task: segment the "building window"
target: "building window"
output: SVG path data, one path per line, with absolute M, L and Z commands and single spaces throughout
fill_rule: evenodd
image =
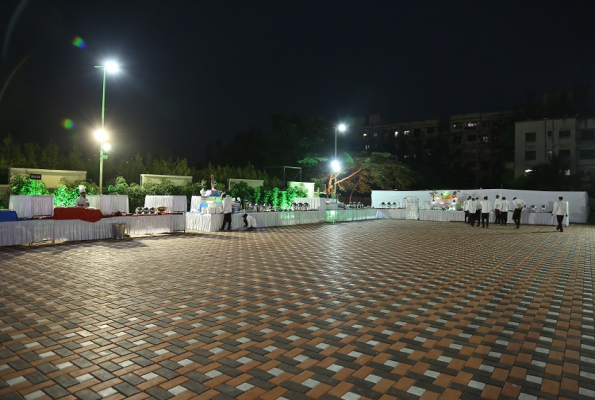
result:
M 427 133 L 430 134 L 436 133 L 435 132 L 435 127 L 428 127 L 427 129 Z
M 406 136 L 409 136 L 410 134 L 410 130 L 404 130 L 403 134 Z
M 369 150 L 370 146 L 371 145 L 366 144 L 365 146 L 365 150 Z
M 548 131 L 547 134 L 548 137 L 551 137 L 552 135 L 552 131 Z
M 397 136 L 398 136 L 399 132 L 400 131 L 395 131 L 394 134 L 395 139 Z
M 490 121 L 482 121 L 481 126 L 485 128 L 490 126 Z
M 581 132 L 580 139 L 582 141 L 594 141 L 595 139 L 595 130 L 585 130 Z
M 571 157 L 571 153 L 570 149 L 562 149 L 564 150 L 559 150 L 558 155 L 559 157 L 564 158 L 569 158 Z
M 595 159 L 595 149 L 586 149 L 582 150 L 583 149 L 579 150 L 579 159 L 583 160 L 594 159 Z
M 363 137 L 367 137 L 367 133 L 363 133 Z
M 482 138 L 482 142 L 485 143 L 489 143 L 489 136 L 485 135 L 483 135 Z
M 467 137 L 467 141 L 476 141 L 476 135 L 468 135 Z
M 525 160 L 528 161 L 532 160 L 536 160 L 536 151 L 525 151 Z
M 465 129 L 469 130 L 474 129 L 476 129 L 478 125 L 478 123 L 474 121 L 470 122 L 467 122 L 465 125 Z
M 414 136 L 418 137 L 418 135 L 419 137 L 421 133 L 421 129 L 414 129 L 414 133 L 413 131 Z
M 559 133 L 559 139 L 571 138 L 571 134 L 570 130 L 560 130 Z
M 527 132 L 529 133 L 525 133 L 525 142 L 529 143 L 530 142 L 536 142 L 536 132 Z
M 460 125 L 461 127 L 460 123 L 453 123 L 452 127 L 454 128 L 452 129 L 460 129 Z
M 460 136 L 455 136 L 454 138 L 453 136 L 452 142 L 453 140 L 453 144 L 461 144 L 462 142 L 462 137 Z
M 374 135 L 372 136 L 377 137 L 378 135 L 378 133 L 374 133 Z

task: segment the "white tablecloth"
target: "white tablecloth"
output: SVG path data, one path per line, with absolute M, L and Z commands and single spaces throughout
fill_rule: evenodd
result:
M 349 209 L 345 210 L 326 210 L 326 222 L 339 222 L 354 221 L 380 218 L 378 214 L 378 210 L 374 209 Z
M 550 213 L 539 213 L 523 212 L 521 215 L 521 224 L 534 225 L 550 225 L 557 226 L 557 218 Z M 568 226 L 569 224 L 568 217 L 564 217 L 563 226 Z M 508 217 L 508 223 L 512 223 L 512 211 L 510 211 Z
M 297 212 L 270 212 L 248 213 L 255 217 L 259 228 L 267 227 L 284 226 L 323 222 L 325 219 L 325 211 L 299 211 Z M 186 213 L 186 229 L 210 232 L 218 231 L 221 227 L 223 222 L 223 214 L 210 214 Z M 243 212 L 232 214 L 232 224 L 231 229 L 235 230 L 244 228 L 243 217 L 242 219 Z
M 127 195 L 87 195 L 87 198 L 90 204 L 90 206 L 101 210 L 104 215 L 109 215 L 119 211 L 123 213 L 129 213 L 129 199 Z
M 309 209 L 314 210 L 322 211 L 326 210 L 326 198 L 311 198 L 297 197 L 292 201 L 295 203 L 308 203 L 309 207 Z
M 420 220 L 429 221 L 465 221 L 465 215 L 464 211 L 452 211 L 430 210 L 420 210 Z
M 34 216 L 53 216 L 54 204 L 54 196 L 43 195 L 29 196 L 21 196 L 11 195 L 9 201 L 9 209 L 16 211 L 19 218 L 31 218 Z
M 187 202 L 187 196 L 153 196 L 147 195 L 145 198 L 145 203 L 144 207 L 149 207 L 147 208 L 156 207 L 162 205 L 166 207 L 166 213 L 181 212 L 186 212 L 188 207 Z
M 192 196 L 191 199 L 190 211 L 194 212 L 195 211 L 200 211 L 200 206 L 202 202 L 202 196 Z
M 53 234 L 54 220 L 49 219 L 45 220 L 25 221 L 18 221 L 4 222 L 0 223 L 0 246 L 7 246 L 27 244 L 35 242 L 40 242 L 48 240 L 53 240 Z
M 379 218 L 398 219 L 406 219 L 406 209 L 377 209 L 378 215 Z

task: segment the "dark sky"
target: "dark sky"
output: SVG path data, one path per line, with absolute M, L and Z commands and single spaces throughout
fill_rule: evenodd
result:
M 391 122 L 444 117 L 454 114 L 510 109 L 530 91 L 568 90 L 579 84 L 592 84 L 595 77 L 595 2 L 590 0 L 492 1 L 305 0 L 301 1 L 147 0 L 0 0 L 1 56 L 0 138 L 10 134 L 22 141 L 57 141 L 65 146 L 96 146 L 90 133 L 100 124 L 102 72 L 93 67 L 111 58 L 119 62 L 123 70 L 120 74 L 107 76 L 106 123 L 116 153 L 151 149 L 155 153 L 201 161 L 207 141 L 228 140 L 235 134 L 254 128 L 268 132 L 270 115 L 281 112 L 339 121 L 350 116 L 379 113 L 389 115 Z M 75 47 L 71 42 L 76 35 L 86 42 L 86 48 Z M 65 117 L 73 120 L 76 126 L 69 130 L 61 125 Z

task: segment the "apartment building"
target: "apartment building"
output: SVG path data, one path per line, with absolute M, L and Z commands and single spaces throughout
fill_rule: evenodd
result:
M 595 118 L 565 118 L 561 119 L 549 119 L 515 122 L 515 176 L 521 176 L 538 164 L 547 162 L 553 154 L 568 162 L 568 175 L 581 174 L 585 180 L 591 180 L 595 175 Z

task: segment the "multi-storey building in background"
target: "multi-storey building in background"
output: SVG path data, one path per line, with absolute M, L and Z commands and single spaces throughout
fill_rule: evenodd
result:
M 520 176 L 529 171 L 538 164 L 546 163 L 555 155 L 568 166 L 567 175 L 580 175 L 583 179 L 588 180 L 595 176 L 595 118 L 565 118 L 563 119 L 550 119 L 516 122 L 515 127 L 515 162 L 514 166 L 515 176 Z

